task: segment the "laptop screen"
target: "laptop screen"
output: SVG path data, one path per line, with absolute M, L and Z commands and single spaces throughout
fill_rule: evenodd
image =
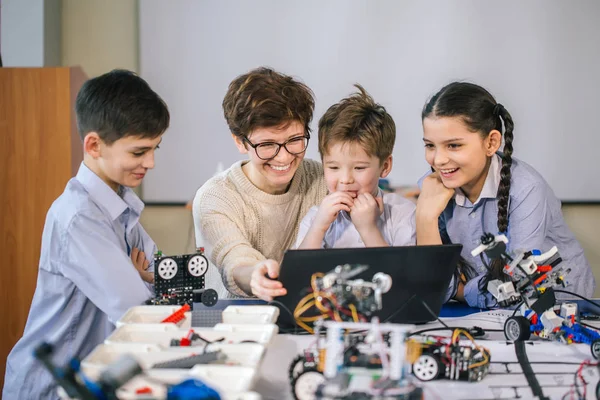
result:
M 382 322 L 401 323 L 424 323 L 433 320 L 439 313 L 452 276 L 457 264 L 462 247 L 459 243 L 448 245 L 362 248 L 341 249 L 289 250 L 284 254 L 279 279 L 287 291 L 287 295 L 275 299 L 286 307 L 280 311 L 280 325 L 290 327 L 294 325 L 293 313 L 300 300 L 311 291 L 310 279 L 316 273 L 327 273 L 335 269 L 337 265 L 352 264 L 368 264 L 369 268 L 352 278 L 370 281 L 377 272 L 388 274 L 392 280 L 391 289 L 382 296 L 382 309 L 374 313 Z M 424 301 L 435 315 L 435 317 L 424 305 Z

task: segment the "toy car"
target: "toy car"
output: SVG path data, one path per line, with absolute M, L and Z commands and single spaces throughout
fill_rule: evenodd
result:
M 476 344 L 472 337 L 465 331 L 458 329 L 453 332 L 452 338 L 432 336 L 410 339 L 420 346 L 421 353 L 412 364 L 412 372 L 420 381 L 429 381 L 440 378 L 469 381 L 479 381 L 487 375 L 490 363 L 490 351 Z M 460 341 L 461 336 L 467 337 L 467 341 Z
M 415 400 L 422 399 L 422 389 L 416 386 L 410 377 L 409 366 L 405 359 L 406 352 L 405 339 L 407 333 L 414 326 L 390 324 L 380 325 L 376 318 L 372 323 L 357 323 L 326 321 L 321 323 L 327 328 L 327 344 L 323 343 L 323 339 L 320 335 L 320 325 L 316 323 L 315 336 L 316 340 L 314 346 L 307 350 L 293 361 L 290 367 L 290 377 L 293 395 L 296 400 L 323 399 L 394 399 Z M 352 334 L 348 330 L 366 330 L 366 333 Z M 384 335 L 388 336 L 386 341 Z
M 507 282 L 497 279 L 489 281 L 487 288 L 501 307 L 517 306 L 521 314 L 509 317 L 504 323 L 504 333 L 507 340 L 520 341 L 529 339 L 532 333 L 541 338 L 567 343 L 584 343 L 590 345 L 591 353 L 594 358 L 600 358 L 600 332 L 585 326 L 577 320 L 578 311 L 575 303 L 562 303 L 558 315 L 555 310 L 557 306 L 555 292 L 566 286 L 567 282 L 565 278 L 570 272 L 570 268 L 564 269 L 559 265 L 562 261 L 556 247 L 543 254 L 537 250 L 521 252 L 512 257 L 506 251 L 507 238 L 503 235 L 494 235 L 487 233 L 482 236 L 481 245 L 472 251 L 473 256 L 486 254 L 490 259 L 500 259 L 505 263 L 504 272 L 507 276 Z

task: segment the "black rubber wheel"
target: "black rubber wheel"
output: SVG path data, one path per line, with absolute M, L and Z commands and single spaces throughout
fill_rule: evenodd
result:
M 288 372 L 288 375 L 290 382 L 294 379 L 303 371 L 304 357 L 303 355 L 298 355 L 298 356 L 294 358 L 290 365 Z
M 529 339 L 531 335 L 530 328 L 531 325 L 529 320 L 522 316 L 512 316 L 507 319 L 504 325 L 504 330 L 505 338 L 510 341 L 523 341 Z
M 593 340 L 590 346 L 591 352 L 593 357 L 598 360 L 599 358 L 600 360 L 600 338 Z
M 211 307 L 217 304 L 218 299 L 218 295 L 215 289 L 195 289 L 192 294 L 193 298 L 193 302 L 197 303 L 201 303 L 207 307 Z

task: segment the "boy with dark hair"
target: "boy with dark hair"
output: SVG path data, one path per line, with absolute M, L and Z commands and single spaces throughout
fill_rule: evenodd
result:
M 384 107 L 379 104 L 359 85 L 355 85 L 359 91 L 330 107 L 319 121 L 319 151 L 323 160 L 324 175 L 329 193 L 318 207 L 311 208 L 300 224 L 296 247 L 305 249 L 328 248 L 403 246 L 414 245 L 416 241 L 415 218 L 415 205 L 399 195 L 392 193 L 384 195 L 378 187 L 378 180 L 388 175 L 392 167 L 392 155 L 396 134 L 395 123 Z
M 32 357 L 34 347 L 44 340 L 55 345 L 55 361 L 62 365 L 72 356 L 84 358 L 114 330 L 114 324 L 130 307 L 139 305 L 152 296 L 153 266 L 149 263 L 157 247 L 138 222 L 144 205 L 131 189 L 139 185 L 147 171 L 154 167 L 154 154 L 169 124 L 170 116 L 166 105 L 144 80 L 129 71 L 115 70 L 86 82 L 79 91 L 76 101 L 77 126 L 84 144 L 84 159 L 76 176 L 69 181 L 63 193 L 49 209 L 44 227 L 37 285 L 24 333 L 8 356 L 3 394 L 4 399 L 58 399 L 53 379 L 43 366 Z

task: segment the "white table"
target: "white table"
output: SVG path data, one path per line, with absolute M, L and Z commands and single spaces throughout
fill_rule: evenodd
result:
M 476 383 L 442 380 L 423 383 L 425 399 L 508 399 L 517 398 L 530 399 L 534 397 L 525 377 L 517 360 L 514 345 L 505 341 L 502 332 L 490 332 L 485 340 L 476 341 L 490 350 L 492 363 L 488 375 L 480 382 Z M 544 341 L 536 338 L 526 345 L 527 355 L 545 396 L 554 399 L 562 399 L 568 392 L 574 381 L 574 374 L 582 361 L 589 360 L 596 362 L 592 358 L 589 346 L 581 344 L 564 345 L 560 343 Z M 264 399 L 281 400 L 292 399 L 288 373 L 288 369 L 293 359 L 315 339 L 309 335 L 278 335 L 269 346 L 259 372 L 259 376 L 255 385 L 254 390 L 262 395 Z M 483 314 L 476 314 L 466 317 L 443 319 L 448 325 L 468 327 L 475 325 L 489 329 L 501 329 L 507 311 L 497 311 Z M 586 399 L 595 399 L 595 388 L 600 376 L 597 368 L 585 368 L 582 374 L 588 382 Z M 426 326 L 441 326 L 438 322 Z M 570 364 L 556 364 L 564 361 Z M 431 332 L 436 335 L 444 332 Z

